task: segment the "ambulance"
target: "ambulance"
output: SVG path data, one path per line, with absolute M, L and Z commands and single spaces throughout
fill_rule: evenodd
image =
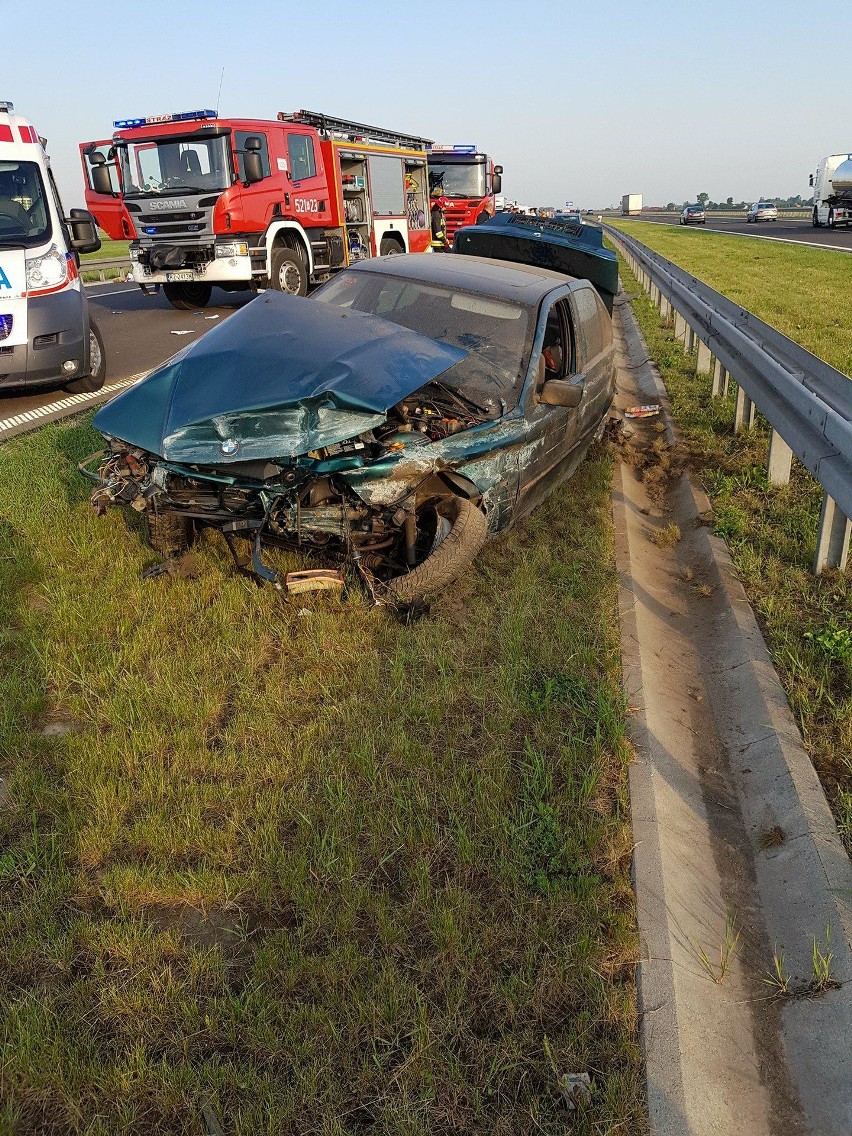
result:
M 74 393 L 95 391 L 102 387 L 105 375 L 105 358 L 101 336 L 90 316 L 79 272 L 79 254 L 100 249 L 95 220 L 87 210 L 75 209 L 66 217 L 50 168 L 44 142 L 28 120 L 15 112 L 11 102 L 0 102 L 0 392 L 17 387 L 62 386 Z

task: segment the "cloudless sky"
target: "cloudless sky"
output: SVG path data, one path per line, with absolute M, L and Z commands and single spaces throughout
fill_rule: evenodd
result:
M 607 206 L 628 192 L 642 192 L 646 205 L 693 200 L 704 190 L 715 200 L 810 194 L 807 177 L 823 154 L 852 151 L 852 116 L 849 109 L 852 2 L 841 0 L 822 10 L 798 0 L 718 0 L 708 5 L 689 0 L 607 0 L 600 2 L 431 0 L 422 4 L 381 0 L 170 0 L 0 1 L 0 99 L 10 99 L 46 138 L 66 208 L 84 204 L 77 143 L 111 136 L 113 119 L 215 106 L 224 66 L 219 110 L 223 116 L 274 118 L 279 110 L 313 109 L 450 143 L 474 142 L 503 166 L 505 195 L 528 205 Z

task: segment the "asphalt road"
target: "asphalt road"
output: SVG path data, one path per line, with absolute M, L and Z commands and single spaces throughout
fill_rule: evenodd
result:
M 749 237 L 809 244 L 852 253 L 852 229 L 838 228 L 831 230 L 825 227 L 816 228 L 806 219 L 782 219 L 772 222 L 747 223 L 742 215 L 735 219 L 709 217 L 705 226 L 692 226 L 710 232 L 745 235 Z M 670 216 L 660 217 L 653 214 L 644 214 L 632 219 L 657 224 L 679 225 L 678 219 Z M 619 215 L 611 215 L 616 221 Z
M 107 358 L 106 385 L 148 372 L 252 299 L 251 292 L 228 293 L 214 288 L 210 304 L 202 310 L 182 312 L 173 309 L 163 296 L 145 297 L 136 284 L 112 283 L 86 288 L 91 308 L 102 334 Z M 67 392 L 60 387 L 26 392 L 14 391 L 0 392 L 0 438 L 7 434 L 2 425 L 17 416 L 42 409 L 67 397 Z M 86 402 L 80 399 L 81 409 Z

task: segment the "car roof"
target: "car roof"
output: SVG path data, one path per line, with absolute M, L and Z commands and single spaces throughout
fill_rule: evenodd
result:
M 535 305 L 556 287 L 573 282 L 577 278 L 550 270 L 512 262 L 462 254 L 426 254 L 418 253 L 379 258 L 375 260 L 357 262 L 350 270 L 361 272 L 373 272 L 401 277 L 422 282 L 460 288 L 518 302 L 530 306 Z

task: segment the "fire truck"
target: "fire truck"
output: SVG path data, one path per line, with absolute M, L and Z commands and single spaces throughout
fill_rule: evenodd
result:
M 303 296 L 309 285 L 326 279 L 335 270 L 362 258 L 428 250 L 431 238 L 427 156 L 430 140 L 305 110 L 279 114 L 274 121 L 222 118 L 210 109 L 189 112 L 117 121 L 113 138 L 80 144 L 88 207 L 112 239 L 129 239 L 133 278 L 146 292 L 162 290 L 174 308 L 188 309 L 207 305 L 213 285 L 232 291 L 269 286 Z
M 442 211 L 446 227 L 447 243 L 451 248 L 455 230 L 492 217 L 496 211 L 495 195 L 501 192 L 503 167 L 494 165 L 490 156 L 478 151 L 475 145 L 433 146 L 428 151 L 430 193 L 433 207 L 437 204 Z

